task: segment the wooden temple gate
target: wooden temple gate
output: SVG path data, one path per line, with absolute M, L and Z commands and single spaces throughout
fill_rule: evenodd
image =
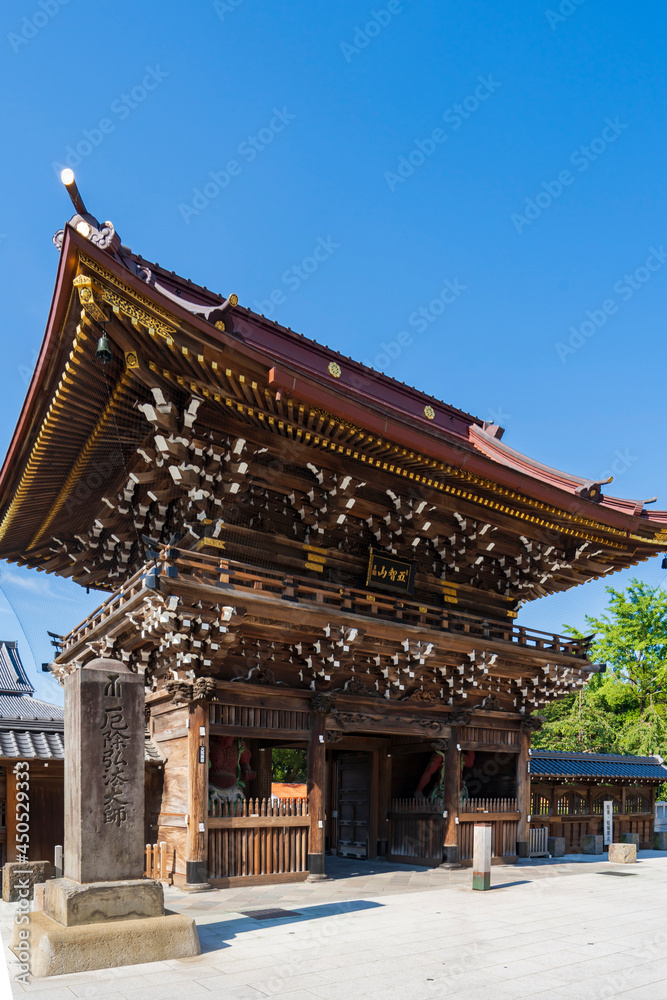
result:
M 327 850 L 367 857 L 417 857 L 467 862 L 475 816 L 493 823 L 495 856 L 507 859 L 529 851 L 531 716 L 547 701 L 581 688 L 599 667 L 588 660 L 588 642 L 517 626 L 515 620 L 524 602 L 572 587 L 653 556 L 667 545 L 667 514 L 603 495 L 600 484 L 551 469 L 505 446 L 500 428 L 358 364 L 243 307 L 132 253 L 109 222 L 79 231 L 77 214 L 54 238 L 61 253 L 54 300 L 39 362 L 0 477 L 0 557 L 113 593 L 88 619 L 61 639 L 52 670 L 59 680 L 99 655 L 123 661 L 146 679 L 150 734 L 166 761 L 161 789 L 155 789 L 155 844 L 166 844 L 170 876 L 193 887 L 238 879 L 321 878 Z M 305 751 L 308 763 L 308 812 L 270 803 L 271 755 L 279 747 Z M 223 790 L 238 784 L 246 801 L 240 813 L 209 805 L 209 771 L 226 775 Z M 439 818 L 424 803 L 436 790 L 444 805 Z

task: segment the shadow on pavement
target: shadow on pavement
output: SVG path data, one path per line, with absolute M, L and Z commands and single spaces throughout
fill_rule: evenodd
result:
M 299 906 L 298 910 L 273 919 L 257 918 L 247 915 L 210 922 L 197 922 L 197 929 L 203 953 L 231 946 L 230 942 L 241 934 L 269 927 L 309 921 L 342 915 L 346 913 L 378 908 L 384 904 L 365 900 L 354 900 L 310 906 Z M 258 914 L 266 912 L 258 907 Z M 249 915 L 252 911 L 246 911 Z

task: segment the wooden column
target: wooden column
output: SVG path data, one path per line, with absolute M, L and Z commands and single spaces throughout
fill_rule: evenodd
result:
M 461 754 L 457 748 L 459 736 L 457 728 L 452 728 L 449 744 L 445 753 L 443 811 L 446 815 L 444 819 L 444 832 L 443 863 L 448 866 L 459 867 L 459 829 L 458 824 L 460 797 L 461 767 Z
M 369 809 L 368 814 L 368 859 L 376 859 L 378 854 L 377 848 L 378 844 L 379 814 L 378 804 L 379 776 L 380 772 L 379 765 L 380 750 L 373 750 L 370 755 Z
M 597 835 L 602 817 L 598 818 L 593 816 L 593 798 L 594 788 L 590 784 L 586 792 L 588 821 L 587 826 L 588 834 Z
M 16 846 L 16 788 L 17 780 L 25 780 L 22 778 L 18 778 L 14 770 L 16 762 L 12 762 L 8 761 L 6 767 L 6 859 L 9 863 L 17 860 Z M 29 771 L 21 770 L 18 775 L 29 775 Z
M 252 758 L 251 765 L 256 774 L 253 784 L 254 797 L 269 800 L 271 796 L 272 772 L 272 752 L 271 748 L 264 748 L 256 747 L 252 753 Z M 248 745 L 248 741 L 243 741 Z M 256 743 L 259 741 L 252 741 Z
M 187 834 L 186 889 L 206 889 L 211 888 L 208 882 L 208 817 L 209 709 L 208 702 L 198 701 L 189 705 L 188 750 L 188 823 Z
M 325 867 L 325 823 L 326 801 L 326 715 L 323 711 L 310 710 L 310 735 L 308 751 L 308 777 L 307 786 L 310 823 L 308 858 L 309 881 L 320 881 L 327 878 Z
M 530 758 L 529 754 L 531 739 L 530 730 L 521 726 L 519 737 L 520 753 L 517 760 L 517 806 L 520 816 L 517 828 L 517 853 L 519 857 L 528 857 L 530 849 L 529 820 L 531 800 L 531 788 L 529 768 Z
M 377 798 L 378 816 L 378 854 L 384 858 L 388 852 L 389 842 L 389 822 L 387 817 L 390 807 L 391 791 L 392 758 L 389 751 L 381 750 L 379 754 L 378 794 Z

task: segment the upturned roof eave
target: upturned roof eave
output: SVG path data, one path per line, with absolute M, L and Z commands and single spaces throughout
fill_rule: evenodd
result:
M 659 532 L 667 523 L 667 511 L 656 511 L 651 515 L 631 515 L 608 506 L 579 498 L 569 491 L 544 481 L 536 464 L 526 457 L 527 466 L 534 475 L 511 468 L 478 451 L 462 433 L 453 433 L 420 415 L 417 408 L 432 398 L 350 360 L 345 362 L 355 376 L 374 384 L 393 386 L 400 397 L 414 405 L 416 412 L 362 392 L 347 382 L 314 371 L 314 358 L 338 360 L 342 357 L 332 350 L 284 329 L 243 309 L 238 310 L 247 323 L 260 324 L 292 342 L 299 341 L 300 351 L 314 355 L 312 366 L 306 366 L 302 360 L 289 360 L 292 371 L 283 371 L 277 361 L 263 349 L 217 329 L 210 323 L 163 295 L 129 270 L 120 260 L 97 248 L 67 225 L 45 334 L 35 370 L 0 475 L 0 499 L 9 496 L 25 462 L 25 453 L 30 443 L 30 428 L 42 417 L 50 401 L 49 384 L 64 345 L 58 341 L 68 306 L 80 251 L 94 259 L 137 294 L 155 302 L 156 307 L 171 314 L 179 324 L 187 326 L 208 343 L 218 344 L 222 351 L 232 351 L 265 368 L 269 377 L 273 374 L 274 384 L 300 399 L 331 410 L 337 417 L 359 423 L 403 447 L 422 453 L 428 458 L 455 466 L 507 489 L 525 494 L 528 498 L 553 505 L 631 534 L 642 528 Z M 480 424 L 476 419 L 440 402 L 444 413 L 467 427 Z M 648 536 L 645 545 L 657 545 Z M 633 501 L 622 501 L 632 507 Z

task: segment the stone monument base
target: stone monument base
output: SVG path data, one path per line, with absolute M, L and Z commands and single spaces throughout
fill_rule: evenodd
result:
M 162 883 L 151 880 L 139 880 L 82 884 L 65 878 L 49 882 L 45 887 L 44 912 L 34 911 L 28 914 L 29 925 L 14 924 L 10 948 L 22 961 L 24 950 L 29 956 L 29 969 L 32 976 L 42 977 L 199 955 L 201 951 L 194 919 L 178 914 L 164 914 Z

